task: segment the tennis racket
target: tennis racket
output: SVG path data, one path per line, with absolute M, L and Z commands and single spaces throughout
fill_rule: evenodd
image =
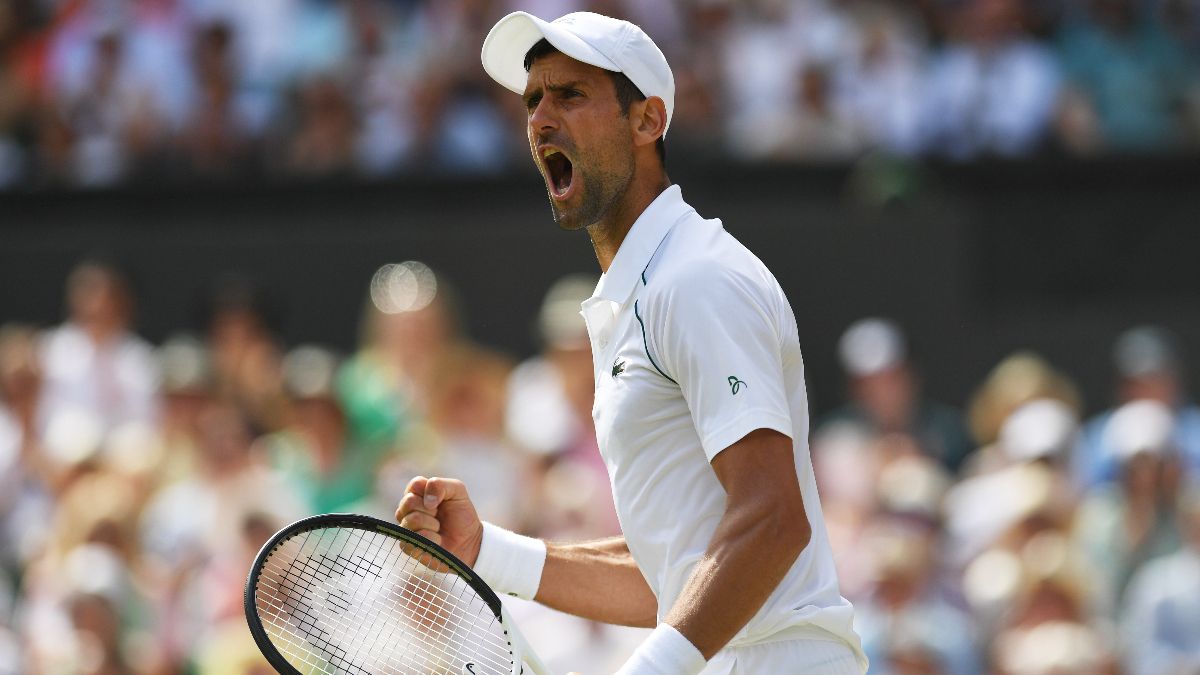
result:
M 519 675 L 527 663 L 534 675 L 549 675 L 549 671 L 530 648 L 494 592 L 465 564 L 433 542 L 397 525 L 363 515 L 328 514 L 301 519 L 276 533 L 259 551 L 247 580 L 243 605 L 251 633 L 267 661 L 284 675 L 342 674 L 465 675 Z

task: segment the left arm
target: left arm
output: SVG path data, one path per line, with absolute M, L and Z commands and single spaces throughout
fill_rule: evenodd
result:
M 759 429 L 750 433 L 715 457 L 712 466 L 727 495 L 725 511 L 702 559 L 693 570 L 681 594 L 665 618 L 665 622 L 676 628 L 708 659 L 728 643 L 762 606 L 809 542 L 811 531 L 796 474 L 792 441 L 785 435 L 769 429 Z

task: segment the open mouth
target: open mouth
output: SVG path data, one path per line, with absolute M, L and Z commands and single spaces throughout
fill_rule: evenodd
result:
M 550 190 L 553 196 L 560 199 L 565 197 L 572 187 L 573 169 L 571 161 L 560 151 L 553 148 L 544 150 L 543 161 Z

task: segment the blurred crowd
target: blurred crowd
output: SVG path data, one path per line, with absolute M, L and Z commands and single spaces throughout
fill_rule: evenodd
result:
M 632 19 L 653 35 L 675 68 L 678 104 L 668 146 L 682 156 L 788 161 L 847 161 L 871 151 L 962 160 L 1057 153 L 1075 155 L 1194 152 L 1200 145 L 1200 3 L 1190 0 L 502 0 L 7 0 L 0 4 L 0 187 L 106 186 L 134 181 L 239 180 L 247 176 L 274 178 L 498 173 L 521 161 L 523 113 L 518 98 L 485 78 L 478 56 L 485 31 L 506 12 L 520 8 L 548 18 L 583 8 Z
M 452 286 L 419 261 L 385 265 L 365 287 L 359 349 L 349 356 L 317 345 L 285 346 L 270 298 L 245 277 L 216 278 L 203 309 L 203 329 L 150 345 L 133 331 L 136 299 L 120 269 L 99 259 L 81 263 L 66 280 L 65 321 L 51 328 L 8 323 L 0 331 L 0 673 L 269 673 L 246 628 L 241 595 L 251 560 L 272 531 L 313 512 L 352 511 L 388 519 L 412 476 L 436 474 L 463 479 L 485 519 L 552 540 L 597 537 L 620 532 L 591 423 L 592 361 L 579 306 L 593 292 L 596 276 L 570 275 L 549 288 L 538 318 L 542 352 L 520 363 L 463 336 Z M 845 404 L 813 425 L 812 455 L 837 565 L 875 673 L 1046 675 L 1064 673 L 1159 675 L 1200 671 L 1200 409 L 1187 402 L 1183 345 L 1159 326 L 1132 327 L 1113 345 L 1113 409 L 1087 419 L 1072 379 L 1034 352 L 1017 352 L 998 363 L 962 409 L 930 400 L 922 392 L 919 365 L 900 326 L 888 319 L 865 318 L 846 328 L 836 354 L 808 354 L 808 359 L 839 358 L 846 375 Z M 553 668 L 614 669 L 645 634 L 602 626 L 514 600 L 517 621 Z

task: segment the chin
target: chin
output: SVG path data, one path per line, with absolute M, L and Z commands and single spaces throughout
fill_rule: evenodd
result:
M 582 221 L 577 214 L 565 214 L 557 206 L 552 204 L 552 211 L 555 222 L 561 230 L 570 231 L 574 231 L 586 228 L 588 224 Z

